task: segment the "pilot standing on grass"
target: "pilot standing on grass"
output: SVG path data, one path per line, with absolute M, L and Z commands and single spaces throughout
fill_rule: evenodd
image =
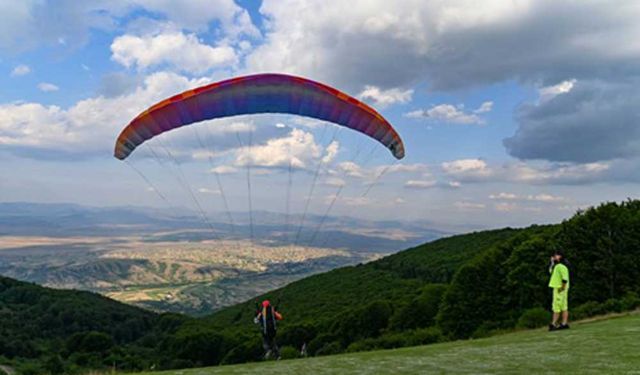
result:
M 280 353 L 275 338 L 276 338 L 277 324 L 276 322 L 283 319 L 282 315 L 277 310 L 277 308 L 271 305 L 270 301 L 266 300 L 262 302 L 262 309 L 257 311 L 253 323 L 260 324 L 262 332 L 264 351 L 265 349 L 264 360 L 273 357 L 278 360 L 280 359 Z
M 568 309 L 569 275 L 569 270 L 567 266 L 567 262 L 564 258 L 563 254 L 559 251 L 555 251 L 551 259 L 551 263 L 549 267 L 549 271 L 551 275 L 548 286 L 553 289 L 552 309 L 553 313 L 553 317 L 552 322 L 549 326 L 549 331 L 552 331 L 569 328 L 568 321 L 569 314 Z M 560 314 L 562 314 L 562 324 L 558 325 Z

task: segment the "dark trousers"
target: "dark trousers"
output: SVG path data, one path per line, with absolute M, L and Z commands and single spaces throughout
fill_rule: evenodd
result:
M 268 335 L 264 335 L 262 336 L 263 340 L 263 346 L 265 353 L 267 353 L 271 352 L 271 354 L 276 357 L 275 358 L 279 357 L 279 349 L 276 342 L 275 337 L 275 335 L 272 336 Z

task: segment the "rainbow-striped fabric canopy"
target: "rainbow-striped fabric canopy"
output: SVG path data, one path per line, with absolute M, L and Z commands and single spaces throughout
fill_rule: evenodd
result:
M 404 145 L 398 134 L 388 121 L 371 107 L 348 95 L 321 83 L 299 77 L 281 74 L 259 74 L 230 79 L 186 91 L 158 103 L 143 112 L 130 122 L 122 131 L 116 141 L 114 156 L 121 160 L 125 159 L 142 143 L 162 133 L 190 124 L 206 120 L 246 114 L 277 113 L 299 115 L 335 123 L 365 134 L 383 144 L 398 160 L 404 157 Z

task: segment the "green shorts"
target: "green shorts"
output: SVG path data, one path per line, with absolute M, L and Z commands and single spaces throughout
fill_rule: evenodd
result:
M 553 288 L 553 292 L 552 311 L 556 313 L 568 310 L 568 288 L 561 292 L 559 288 Z

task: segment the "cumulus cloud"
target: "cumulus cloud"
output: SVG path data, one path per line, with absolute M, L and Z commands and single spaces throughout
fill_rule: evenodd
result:
M 410 0 L 400 3 L 384 1 L 364 0 L 333 4 L 330 8 L 322 1 L 266 0 L 260 10 L 268 20 L 266 42 L 251 55 L 249 66 L 254 70 L 278 70 L 310 75 L 326 81 L 353 88 L 369 84 L 384 88 L 400 87 L 424 79 L 437 89 L 469 87 L 515 79 L 525 82 L 554 81 L 567 78 L 567 72 L 573 72 L 575 78 L 599 75 L 618 75 L 626 71 L 640 71 L 636 62 L 640 54 L 637 43 L 629 41 L 629 35 L 638 35 L 640 6 L 632 1 L 618 2 L 615 7 L 605 2 L 558 2 L 549 0 L 508 2 L 498 0 L 479 3 L 467 0 L 440 2 Z
M 484 102 L 481 106 L 471 112 L 465 112 L 463 104 L 455 106 L 450 104 L 443 104 L 432 106 L 431 108 L 423 110 L 417 110 L 406 113 L 405 116 L 411 118 L 426 118 L 435 121 L 439 121 L 447 123 L 460 124 L 484 124 L 485 120 L 478 115 L 484 113 L 491 111 L 493 104 L 492 102 Z
M 29 74 L 31 71 L 30 67 L 26 65 L 22 64 L 17 66 L 12 70 L 11 75 L 12 76 L 21 76 Z
M 53 105 L 48 106 L 37 103 L 12 103 L 0 105 L 0 144 L 16 152 L 26 149 L 39 149 L 64 154 L 74 154 L 74 155 L 99 153 L 107 155 L 111 153 L 112 141 L 123 126 L 150 104 L 177 91 L 205 83 L 205 80 L 192 80 L 172 73 L 160 72 L 148 76 L 140 87 L 129 94 L 111 98 L 100 96 L 82 100 L 67 109 Z
M 519 127 L 513 136 L 504 140 L 504 144 L 511 155 L 521 159 L 540 159 L 563 162 L 589 163 L 637 156 L 640 152 L 640 115 L 637 104 L 640 100 L 639 80 L 630 80 L 624 83 L 579 81 L 566 85 L 563 93 L 536 104 L 526 104 L 519 109 L 516 119 Z
M 480 159 L 462 159 L 442 163 L 441 167 L 445 174 L 453 176 L 476 177 L 489 176 L 492 172 L 485 161 Z
M 45 82 L 42 82 L 38 84 L 38 89 L 43 92 L 49 92 L 58 91 L 59 89 L 59 87 L 54 84 Z
M 367 85 L 363 91 L 357 96 L 362 100 L 372 103 L 381 108 L 398 103 L 402 104 L 411 101 L 414 90 L 410 89 L 404 90 L 397 88 L 392 88 L 387 90 L 383 90 L 375 86 Z
M 286 136 L 269 139 L 263 144 L 242 147 L 237 149 L 234 164 L 237 166 L 244 166 L 248 165 L 267 168 L 282 167 L 287 167 L 290 165 L 294 168 L 305 169 L 317 164 L 319 160 L 332 160 L 338 151 L 338 142 L 331 142 L 326 148 L 317 143 L 313 134 L 300 129 L 292 129 Z
M 125 35 L 117 37 L 111 45 L 112 59 L 128 68 L 133 67 L 144 69 L 155 66 L 169 65 L 176 70 L 193 73 L 202 73 L 217 67 L 231 65 L 237 63 L 237 57 L 233 48 L 227 45 L 211 46 L 202 42 L 195 34 L 186 34 L 175 31 L 153 35 L 143 36 Z
M 342 162 L 338 164 L 338 170 L 342 173 L 349 177 L 360 178 L 364 178 L 368 173 L 361 167 L 356 163 L 349 161 L 345 161 L 347 162 Z
M 334 160 L 334 159 L 337 155 L 339 151 L 339 142 L 334 140 L 326 147 L 325 154 L 322 159 L 321 158 L 322 163 L 327 164 Z

